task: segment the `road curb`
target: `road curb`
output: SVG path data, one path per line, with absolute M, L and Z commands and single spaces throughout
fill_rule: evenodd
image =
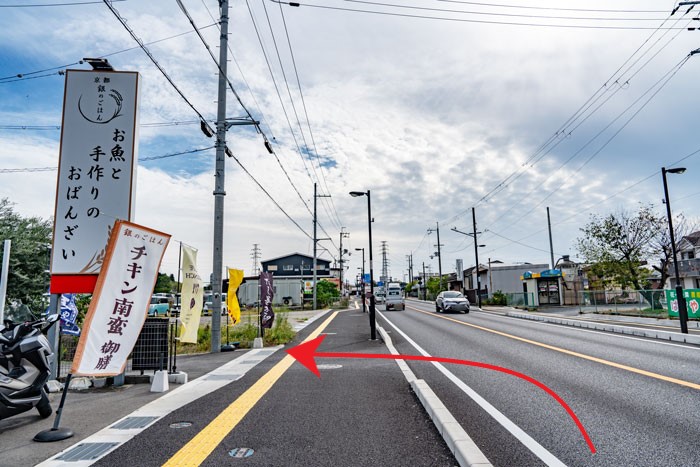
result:
M 538 315 L 513 312 L 509 312 L 505 315 L 512 317 L 532 320 L 575 327 L 616 333 L 640 337 L 650 338 L 697 345 L 700 345 L 700 336 L 667 331 L 648 329 L 643 329 L 618 325 L 609 324 L 580 320 L 568 319 L 559 317 Z
M 487 467 L 492 465 L 466 432 L 424 380 L 417 379 L 404 360 L 396 360 L 396 361 L 417 397 L 426 411 L 461 467 Z M 380 337 L 392 354 L 398 354 L 389 335 L 383 327 L 377 326 Z
M 417 379 L 410 382 L 411 386 L 448 446 L 453 453 L 460 466 L 466 466 L 471 467 L 482 466 L 484 467 L 492 465 L 473 441 L 425 381 L 420 379 Z

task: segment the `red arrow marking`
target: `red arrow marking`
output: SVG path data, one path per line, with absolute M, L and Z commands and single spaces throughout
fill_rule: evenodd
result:
M 373 354 L 355 353 L 321 352 L 316 351 L 326 335 L 322 335 L 285 351 L 320 378 L 320 374 L 314 358 L 363 358 L 424 361 L 447 363 L 478 367 L 509 374 L 529 382 L 544 390 L 562 406 L 574 421 L 582 434 L 592 453 L 597 451 L 581 422 L 565 401 L 551 389 L 537 380 L 522 373 L 507 368 L 479 362 L 458 359 L 437 357 L 430 357 L 411 355 Z

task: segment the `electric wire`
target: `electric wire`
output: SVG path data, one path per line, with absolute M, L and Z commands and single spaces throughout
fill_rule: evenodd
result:
M 590 17 L 558 16 L 532 15 L 526 14 L 506 13 L 475 11 L 470 11 L 450 9 L 402 5 L 364 0 L 341 0 L 345 2 L 395 8 L 400 9 L 406 9 L 446 13 L 456 13 L 473 15 L 494 16 L 546 19 L 581 20 L 608 21 L 650 21 L 655 18 L 612 18 Z
M 690 58 L 689 54 L 658 81 L 621 113 L 607 126 L 593 138 L 597 138 L 600 135 L 634 106 L 642 100 L 654 87 L 658 87 L 648 98 L 623 124 L 620 128 L 616 131 L 592 154 L 572 173 L 567 176 L 560 184 L 539 202 L 528 211 L 523 214 L 514 221 L 516 223 L 542 204 L 548 199 L 572 177 L 578 173 L 597 156 L 601 153 L 604 148 L 626 127 L 649 103 L 666 85 L 678 72 Z M 551 174 L 545 181 L 549 179 L 554 174 Z M 504 216 L 499 216 L 500 220 Z M 658 86 L 661 81 L 664 82 Z
M 227 44 L 228 49 L 233 60 L 240 74 L 242 79 L 246 86 L 258 112 L 261 116 L 260 121 L 267 127 L 270 132 L 271 137 L 270 144 L 275 143 L 276 145 L 276 139 L 274 135 L 274 132 L 268 123 L 264 113 L 261 108 L 240 66 L 229 44 Z M 306 208 L 310 215 L 314 215 L 313 214 L 307 202 L 303 197 L 297 187 L 292 180 L 288 172 L 282 163 L 277 153 L 279 151 L 272 151 L 272 154 L 294 190 L 299 198 Z M 216 21 L 204 0 L 202 0 L 202 3 L 210 17 L 214 21 Z
M 330 193 L 326 178 L 324 174 L 324 168 L 321 162 L 311 126 L 305 99 L 302 89 L 295 57 L 292 46 L 287 25 L 282 6 L 280 3 L 279 7 L 282 20 L 292 63 L 302 104 L 311 141 L 312 141 L 313 149 L 317 159 L 322 176 L 323 182 L 325 186 L 326 192 Z M 339 216 L 332 197 L 328 198 L 338 226 L 342 231 L 342 222 Z
M 20 4 L 0 5 L 0 8 L 18 8 L 41 7 L 66 6 L 76 6 L 94 4 L 98 4 L 103 3 L 100 1 L 90 1 L 86 2 L 68 2 L 45 4 Z M 116 2 L 122 2 L 127 0 L 110 0 Z
M 437 0 L 440 1 L 450 3 L 465 4 L 483 6 L 509 8 L 543 10 L 568 11 L 591 12 L 602 12 L 609 13 L 613 12 L 632 13 L 667 13 L 667 10 L 630 10 L 608 9 L 596 9 L 574 8 L 551 7 L 529 6 L 507 4 L 503 4 L 457 0 Z
M 198 116 L 201 120 L 206 121 L 203 116 L 194 106 L 173 81 L 167 73 L 155 58 L 143 42 L 127 24 L 116 9 L 112 5 L 110 0 L 103 0 L 106 5 L 126 30 L 128 31 L 132 38 L 140 47 L 170 84 L 185 102 Z
M 401 13 L 396 13 L 374 10 L 358 9 L 294 2 L 295 6 L 302 6 L 314 8 L 346 12 L 372 14 L 384 16 L 433 20 L 449 22 L 486 24 L 516 26 L 537 27 L 562 28 L 583 29 L 616 30 L 651 30 L 655 27 L 635 26 L 619 26 L 597 25 L 557 24 L 530 23 L 526 22 L 504 21 L 496 21 L 473 19 L 436 16 L 417 15 Z M 281 3 L 290 4 L 290 2 L 283 2 L 279 0 L 270 0 L 276 3 Z
M 154 160 L 158 160 L 177 156 L 191 154 L 195 153 L 209 150 L 215 148 L 215 146 L 211 146 L 202 148 L 179 152 L 157 156 L 154 156 L 142 158 L 139 159 L 139 163 Z M 52 166 L 50 167 L 24 168 L 11 168 L 4 169 L 0 168 L 0 173 L 10 173 L 33 172 L 54 171 L 59 168 L 56 166 Z
M 476 202 L 475 207 L 488 200 L 505 189 L 541 160 L 562 142 L 564 137 L 568 137 L 625 86 L 629 86 L 629 81 L 648 65 L 651 61 L 655 57 L 675 39 L 682 30 L 674 36 L 648 60 L 630 77 L 625 79 L 625 74 L 632 70 L 633 66 L 667 34 L 672 28 L 667 28 L 663 35 L 622 73 L 618 76 L 620 72 L 651 40 L 663 27 L 671 16 L 669 15 L 618 68 L 592 96 L 585 102 L 543 143 L 533 153 L 521 166 L 506 177 Z M 614 92 L 606 98 L 604 102 L 596 107 L 593 111 L 589 111 L 610 89 L 611 84 L 617 85 Z M 465 209 L 446 221 L 451 222 L 469 211 Z M 571 129 L 567 128 L 589 112 L 580 122 Z M 683 18 L 678 18 L 671 27 L 677 25 Z
M 264 57 L 277 95 L 293 139 L 307 175 L 312 183 L 314 182 L 314 178 L 312 177 L 305 160 L 294 130 L 288 113 L 285 106 L 275 77 L 266 51 L 260 33 L 254 14 L 248 0 L 246 0 L 247 7 Z M 325 230 L 322 225 L 318 224 L 322 231 L 330 238 L 332 238 Z M 335 248 L 335 244 L 332 239 L 331 241 Z

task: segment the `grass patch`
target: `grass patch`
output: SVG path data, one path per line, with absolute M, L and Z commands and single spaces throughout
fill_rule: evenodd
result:
M 241 322 L 227 329 L 224 319 L 222 320 L 221 337 L 220 341 L 222 345 L 228 342 L 239 342 L 239 348 L 252 348 L 254 339 L 259 336 L 259 329 L 257 325 L 257 312 L 242 312 Z M 287 311 L 275 311 L 275 318 L 272 329 L 265 329 L 264 346 L 271 346 L 285 344 L 293 339 L 296 333 L 287 318 Z M 183 354 L 203 353 L 211 351 L 211 325 L 204 325 L 198 329 L 197 344 L 177 342 L 177 354 Z

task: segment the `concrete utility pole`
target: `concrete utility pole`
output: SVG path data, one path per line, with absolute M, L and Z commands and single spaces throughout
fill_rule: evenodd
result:
M 389 275 L 389 271 L 388 267 L 389 265 L 387 256 L 388 250 L 387 241 L 382 241 L 382 271 L 381 275 L 380 280 L 384 282 L 386 288 L 386 283 L 390 281 Z
M 252 275 L 257 276 L 259 275 L 260 271 L 259 265 L 259 261 L 261 257 L 261 253 L 260 249 L 259 244 L 255 243 L 251 252 L 251 257 L 253 260 Z
M 440 291 L 444 290 L 443 289 L 443 281 L 441 263 L 441 247 L 439 233 L 439 224 L 440 223 L 436 222 L 436 229 L 429 228 L 427 232 L 431 233 L 436 230 L 437 234 L 437 245 L 438 250 L 436 254 L 438 258 L 439 273 L 439 277 Z
M 219 66 L 218 96 L 216 145 L 215 182 L 214 198 L 215 196 L 214 218 L 213 270 L 211 276 L 212 302 L 211 354 L 220 352 L 221 342 L 221 319 L 222 301 L 221 291 L 222 285 L 223 251 L 224 202 L 225 190 L 225 167 L 226 133 L 227 129 L 226 120 L 226 101 L 228 33 L 228 0 L 220 0 L 220 43 Z
M 479 268 L 478 249 L 479 247 L 477 239 L 477 234 L 479 233 L 476 229 L 475 209 L 476 208 L 472 207 L 473 227 L 473 233 L 475 254 L 476 268 L 476 275 L 477 289 L 476 293 L 477 297 L 477 302 L 480 309 L 481 307 L 480 281 Z
M 314 183 L 314 203 L 313 226 L 313 296 L 313 310 L 317 309 L 317 244 L 319 240 L 330 240 L 329 238 L 325 238 L 321 239 L 317 238 L 317 198 L 322 197 L 330 197 L 330 195 L 317 195 L 317 183 Z
M 425 301 L 427 298 L 427 281 L 425 269 L 425 264 L 423 261 L 422 265 L 423 273 L 423 300 Z
M 554 254 L 553 249 L 552 232 L 551 227 L 550 214 L 549 207 L 546 208 L 547 214 L 548 229 L 549 235 L 550 252 L 551 262 L 551 269 L 555 268 Z

